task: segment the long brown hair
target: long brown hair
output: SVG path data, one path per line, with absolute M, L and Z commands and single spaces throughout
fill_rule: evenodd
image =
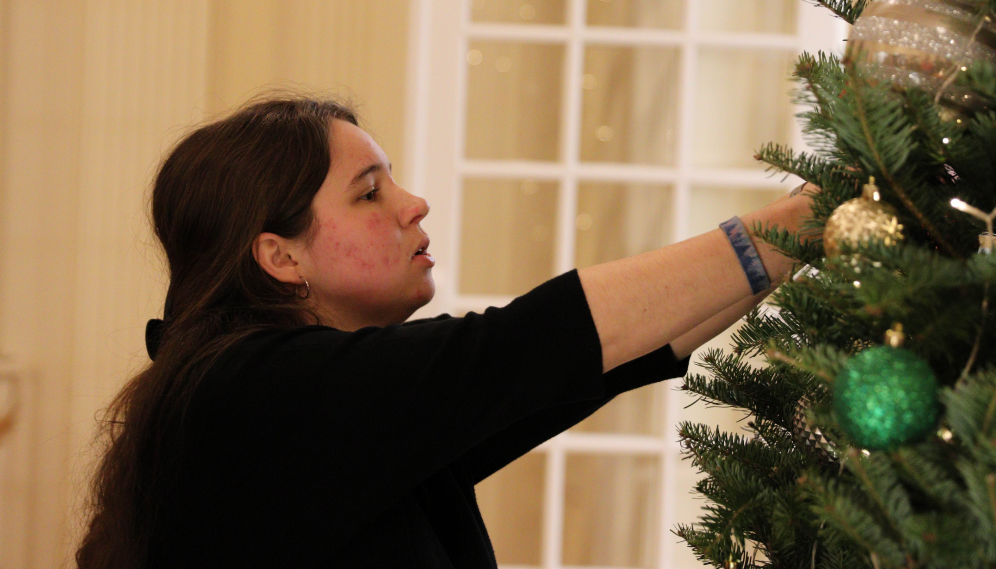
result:
M 331 123 L 336 119 L 358 124 L 354 111 L 338 102 L 297 97 L 271 98 L 249 104 L 226 118 L 198 128 L 183 138 L 162 163 L 153 186 L 151 204 L 153 229 L 165 252 L 170 276 L 164 320 L 153 363 L 127 383 L 105 412 L 98 435 L 107 448 L 94 473 L 88 507 L 89 522 L 75 558 L 79 569 L 145 569 L 157 566 L 163 544 L 156 540 L 173 481 L 171 466 L 179 455 L 185 414 L 193 392 L 206 371 L 221 353 L 253 332 L 269 328 L 299 326 L 307 321 L 295 289 L 268 276 L 252 257 L 252 243 L 261 232 L 270 232 L 289 238 L 307 237 L 314 224 L 311 203 L 332 166 Z

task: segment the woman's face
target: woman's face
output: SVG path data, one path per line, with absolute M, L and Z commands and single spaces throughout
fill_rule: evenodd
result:
M 300 274 L 310 283 L 310 301 L 324 322 L 346 331 L 372 325 L 381 326 L 405 321 L 416 310 L 433 299 L 435 287 L 431 272 L 435 260 L 428 254 L 428 237 L 419 224 L 429 212 L 427 201 L 408 193 L 394 182 L 387 156 L 365 131 L 347 121 L 335 120 L 331 128 L 334 161 L 329 174 L 311 203 L 316 224 L 310 239 L 303 239 L 297 254 Z

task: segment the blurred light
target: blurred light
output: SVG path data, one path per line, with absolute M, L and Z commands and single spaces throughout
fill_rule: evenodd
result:
M 582 81 L 582 85 L 585 90 L 592 90 L 596 88 L 597 81 L 594 74 L 587 73 L 583 75 Z
M 950 140 L 948 137 L 946 137 L 942 139 L 942 143 L 945 144 L 949 144 Z
M 512 65 L 511 59 L 506 56 L 501 56 L 496 59 L 495 65 L 496 69 L 500 72 L 505 72 L 509 71 Z
M 588 213 L 583 213 L 578 215 L 576 219 L 576 226 L 578 230 L 583 231 L 587 230 L 591 227 L 593 223 L 593 219 Z
M 483 59 L 483 53 L 477 49 L 473 49 L 468 52 L 466 57 L 468 63 L 475 66 L 481 63 Z
M 600 141 L 607 142 L 612 140 L 614 136 L 614 131 L 610 126 L 606 125 L 601 125 L 596 130 L 596 136 Z

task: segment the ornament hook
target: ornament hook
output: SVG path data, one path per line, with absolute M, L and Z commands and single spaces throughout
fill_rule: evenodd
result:
M 903 325 L 898 322 L 893 324 L 891 329 L 885 332 L 885 336 L 886 342 L 890 347 L 897 348 L 901 347 L 905 341 L 906 336 L 903 331 Z
M 876 202 L 880 201 L 880 196 L 879 189 L 875 183 L 875 177 L 871 176 L 868 183 L 863 186 L 863 190 L 862 197 L 869 199 Z

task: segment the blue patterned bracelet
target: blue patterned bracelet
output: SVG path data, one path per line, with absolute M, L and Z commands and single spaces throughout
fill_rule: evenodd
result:
M 738 258 L 750 285 L 753 294 L 757 294 L 770 288 L 771 284 L 770 280 L 757 251 L 739 217 L 735 216 L 720 224 L 720 228 L 725 232 Z

